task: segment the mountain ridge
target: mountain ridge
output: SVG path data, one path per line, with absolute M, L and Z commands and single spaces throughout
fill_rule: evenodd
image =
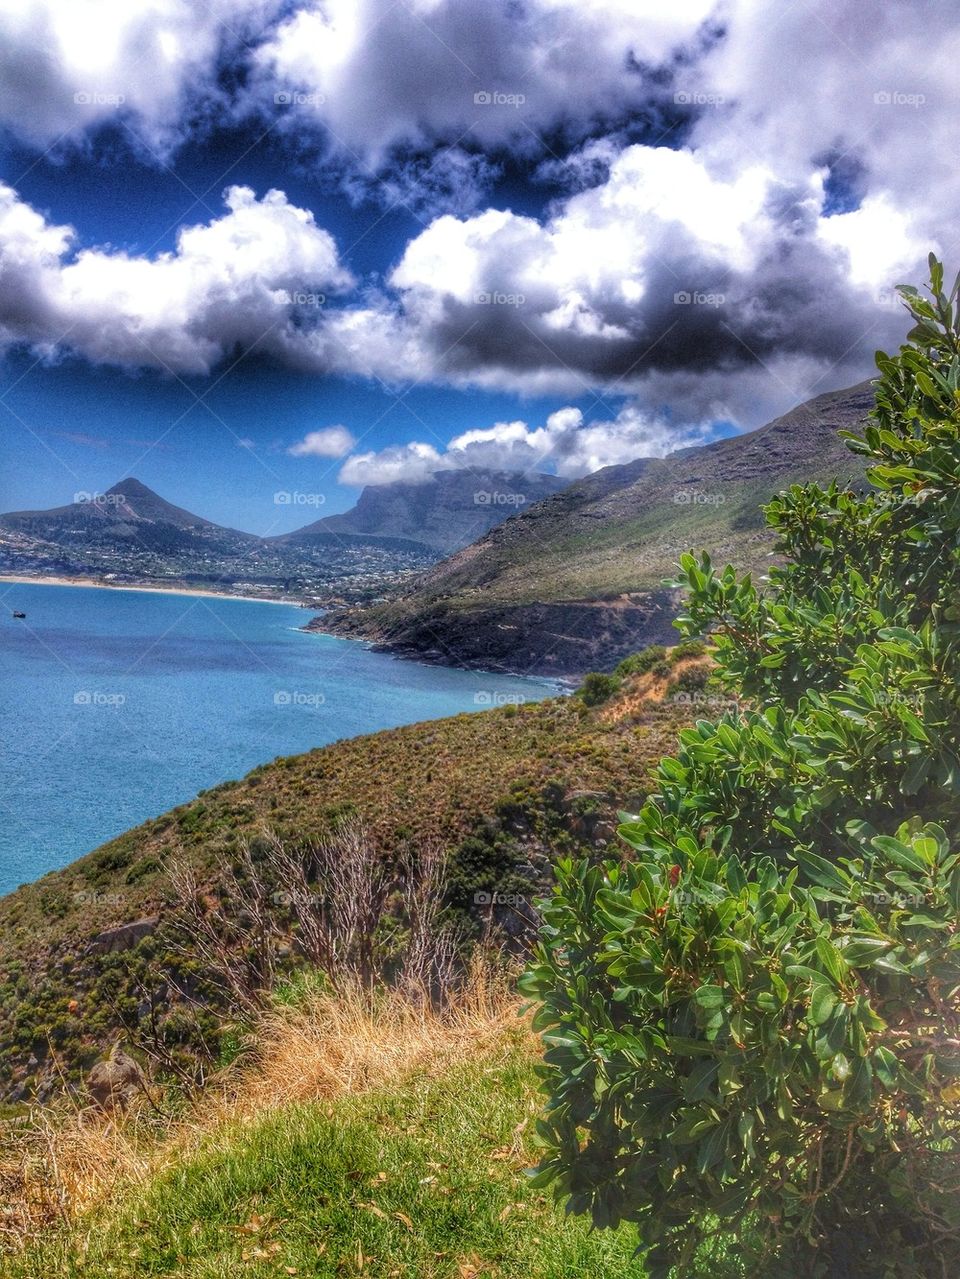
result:
M 124 478 L 104 493 L 79 493 L 74 503 L 46 509 L 0 513 L 0 571 L 103 577 L 110 581 L 183 583 L 225 589 L 244 583 L 285 595 L 336 594 L 341 584 L 361 598 L 380 595 L 401 575 L 420 570 L 467 544 L 518 509 L 566 486 L 558 477 L 478 468 L 471 471 L 439 471 L 425 484 L 399 483 L 365 487 L 353 508 L 272 538 L 223 526 L 167 501 L 134 476 Z
M 470 544 L 511 514 L 567 487 L 568 481 L 546 473 L 497 470 L 490 468 L 466 468 L 461 470 L 439 469 L 423 482 L 397 481 L 385 485 L 365 485 L 354 507 L 348 511 L 323 517 L 309 525 L 273 539 L 288 546 L 330 536 L 365 538 L 393 537 L 407 540 L 447 555 Z
M 656 459 L 643 459 L 598 471 L 493 529 L 476 543 L 421 573 L 398 599 L 368 607 L 336 610 L 312 621 L 309 628 L 370 641 L 385 651 L 439 663 L 531 674 L 574 676 L 595 668 L 610 668 L 634 650 L 672 637 L 673 596 L 662 584 L 685 550 L 707 545 L 717 560 L 761 572 L 773 550 L 759 507 L 787 484 L 802 480 L 862 481 L 863 467 L 837 433 L 863 424 L 874 402 L 871 381 L 816 396 L 754 431 Z

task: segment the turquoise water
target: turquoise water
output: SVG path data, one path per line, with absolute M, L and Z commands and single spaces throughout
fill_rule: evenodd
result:
M 311 614 L 294 606 L 167 594 L 35 584 L 0 583 L 0 731 L 0 894 L 66 863 L 136 824 L 271 759 L 387 727 L 474 710 L 505 700 L 536 700 L 552 692 L 543 682 L 421 665 L 374 653 L 357 643 L 299 631 Z M 13 609 L 25 611 L 26 620 L 12 619 Z

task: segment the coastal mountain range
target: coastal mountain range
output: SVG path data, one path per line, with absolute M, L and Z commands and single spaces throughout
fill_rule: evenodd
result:
M 273 593 L 308 597 L 354 587 L 362 599 L 366 587 L 375 595 L 392 584 L 395 575 L 421 569 L 466 546 L 517 511 L 563 488 L 566 482 L 554 476 L 472 468 L 468 470 L 441 470 L 420 484 L 401 483 L 366 486 L 352 511 L 325 517 L 293 532 L 268 538 L 219 525 L 168 502 L 136 478 L 127 477 L 102 494 L 82 494 L 70 505 L 0 514 L 0 571 L 101 577 L 111 581 L 201 585 L 217 589 L 257 586 Z
M 818 396 L 754 431 L 666 456 L 603 468 L 494 528 L 475 543 L 413 579 L 398 598 L 371 606 L 337 610 L 311 622 L 312 628 L 368 640 L 389 651 L 438 663 L 548 675 L 576 675 L 592 669 L 607 669 L 644 645 L 674 639 L 675 595 L 661 583 L 675 573 L 680 553 L 707 546 L 715 560 L 759 573 L 770 561 L 772 546 L 759 506 L 791 483 L 814 480 L 863 483 L 863 467 L 837 432 L 862 427 L 874 402 L 870 381 Z
M 35 541 L 63 547 L 87 548 L 123 544 L 173 555 L 195 551 L 212 550 L 227 554 L 242 554 L 262 540 L 255 535 L 218 525 L 165 500 L 136 478 L 128 477 L 102 494 L 81 494 L 70 504 L 45 510 L 19 511 L 0 515 L 0 529 Z
M 872 405 L 871 382 L 818 396 L 755 431 L 658 457 L 605 468 L 571 484 L 553 475 L 479 469 L 439 470 L 423 483 L 398 482 L 365 487 L 354 508 L 269 539 L 218 525 L 171 504 L 132 477 L 103 494 L 50 510 L 0 515 L 0 571 L 99 576 L 111 581 L 200 585 L 226 590 L 252 590 L 322 603 L 326 610 L 309 628 L 369 641 L 390 652 L 442 664 L 563 677 L 611 667 L 638 648 L 674 637 L 675 594 L 664 585 L 685 550 L 708 545 L 716 559 L 756 572 L 768 564 L 773 549 L 759 507 L 783 486 L 807 480 L 862 482 L 863 468 L 837 432 L 862 426 Z

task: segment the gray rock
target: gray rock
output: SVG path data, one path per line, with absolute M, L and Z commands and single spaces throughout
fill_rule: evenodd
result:
M 130 949 L 155 929 L 159 920 L 159 916 L 150 916 L 105 930 L 96 937 L 93 942 L 94 953 L 105 954 Z
M 117 1109 L 125 1109 L 143 1086 L 142 1074 L 136 1062 L 116 1045 L 107 1060 L 96 1063 L 88 1074 L 86 1082 L 88 1091 L 93 1102 L 103 1110 L 108 1112 Z

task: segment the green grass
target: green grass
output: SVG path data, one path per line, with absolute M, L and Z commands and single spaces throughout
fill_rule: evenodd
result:
M 48 1279 L 52 1276 L 174 1276 L 178 1279 L 256 1279 L 289 1274 L 323 1279 L 358 1274 L 374 1279 L 467 1279 L 475 1274 L 514 1279 L 640 1279 L 645 1269 L 632 1256 L 636 1241 L 631 1231 L 591 1233 L 585 1220 L 566 1218 L 548 1195 L 530 1189 L 523 1169 L 537 1158 L 529 1136 L 540 1101 L 527 1051 L 518 1046 L 497 1062 L 462 1064 L 437 1079 L 418 1078 L 399 1088 L 279 1110 L 250 1126 L 219 1131 L 190 1160 L 159 1176 L 143 1190 L 119 1198 L 0 1267 L 5 1279 Z

